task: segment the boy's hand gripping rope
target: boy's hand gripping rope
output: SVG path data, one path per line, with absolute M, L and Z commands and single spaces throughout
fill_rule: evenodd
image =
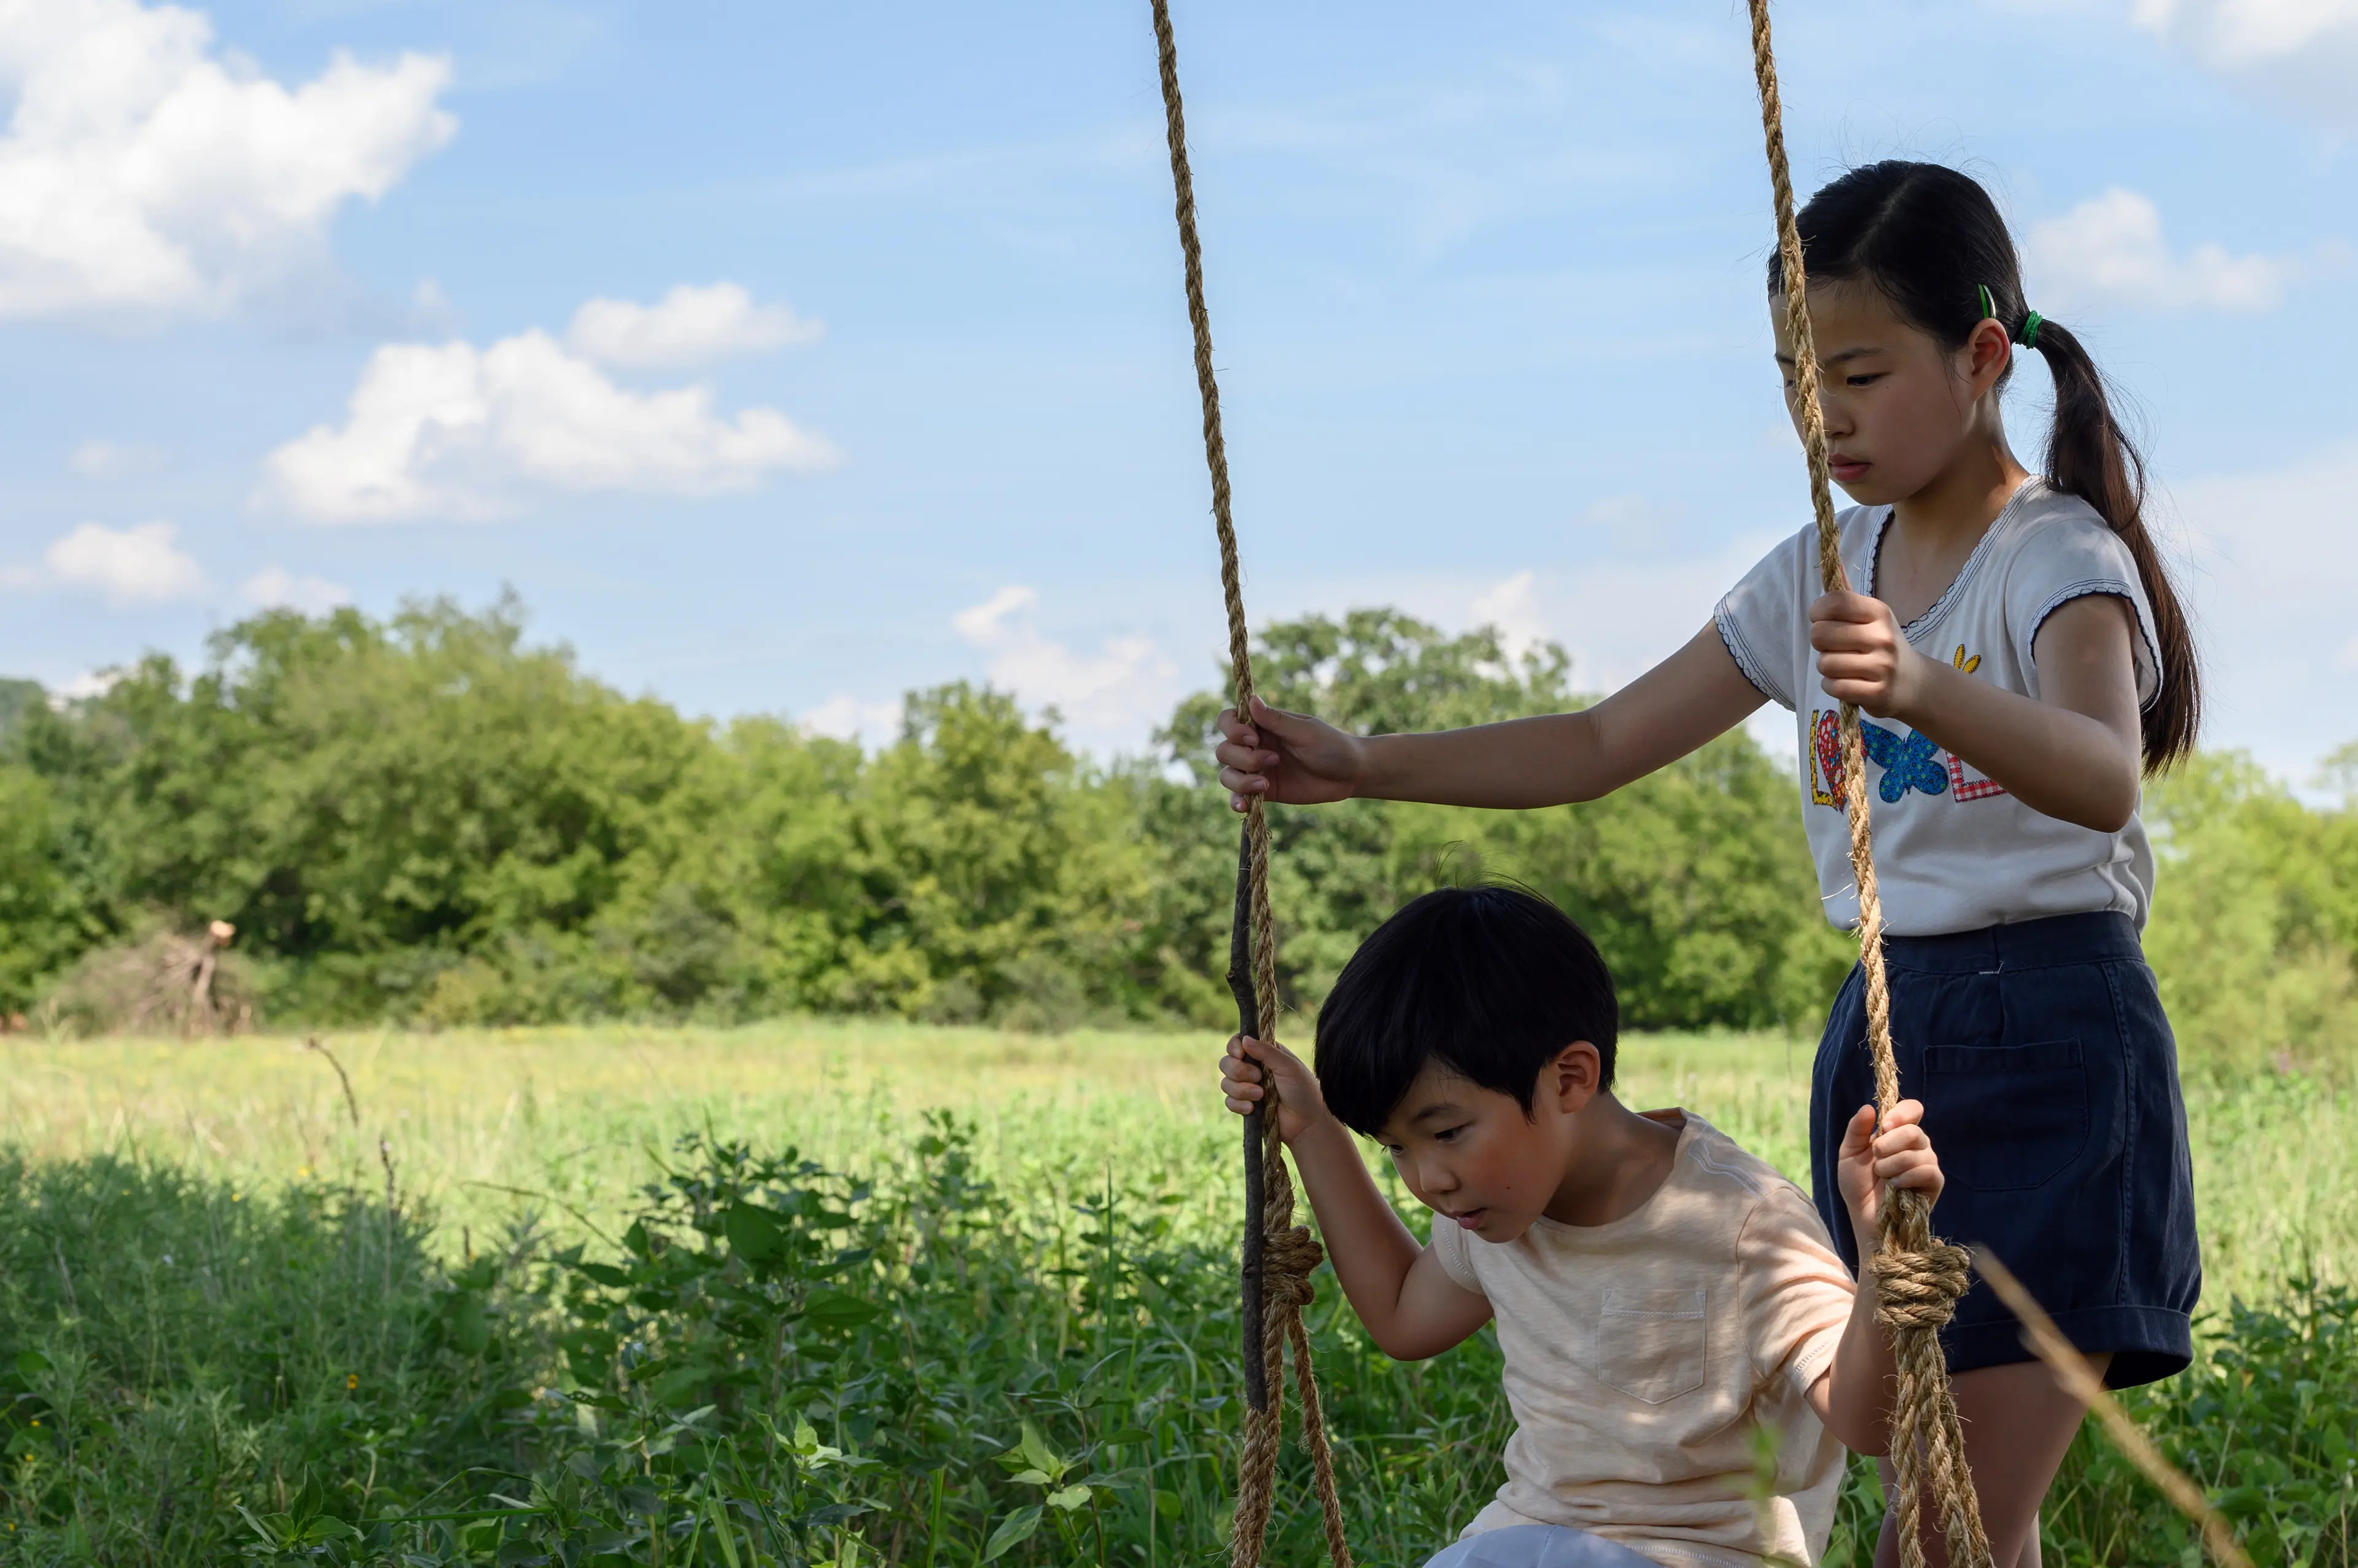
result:
M 1904 1568 L 1923 1568 L 1920 1520 L 1924 1489 L 1930 1483 L 1952 1568 L 1989 1568 L 1991 1559 L 1938 1334 L 1969 1285 L 1970 1255 L 1931 1235 L 1929 1206 L 1917 1191 L 1889 1191 L 1880 1215 L 1878 1247 L 1866 1267 L 1881 1320 L 1891 1336 L 1898 1373 L 1890 1434 L 1899 1550 Z M 1827 593 L 1849 588 L 1831 494 L 1828 448 L 1819 395 L 1819 375 L 1770 36 L 1768 0 L 1749 0 L 1756 72 L 1774 200 L 1787 313 L 1815 519 L 1823 588 Z M 1889 999 L 1882 949 L 1882 914 L 1872 857 L 1861 730 L 1857 705 L 1844 700 L 1838 709 L 1844 794 L 1860 911 L 1859 935 L 1867 1026 L 1880 1119 L 1898 1104 L 1898 1084 L 1890 1035 Z
M 1313 1299 L 1309 1279 L 1324 1254 L 1306 1228 L 1293 1225 L 1293 1190 L 1271 1119 L 1279 1107 L 1275 1076 L 1265 1073 L 1261 1103 L 1243 1119 L 1248 1217 L 1242 1256 L 1242 1314 L 1247 1411 L 1231 1544 L 1231 1568 L 1256 1568 L 1260 1562 L 1282 1433 L 1284 1347 L 1292 1343 L 1303 1427 L 1334 1568 L 1352 1568 L 1302 1309 Z M 1236 710 L 1248 717 L 1253 690 L 1249 643 L 1189 168 L 1174 44 L 1166 0 L 1152 0 L 1166 127 L 1225 600 Z M 1228 980 L 1238 1007 L 1240 1034 L 1271 1039 L 1277 1011 L 1274 935 L 1268 890 L 1269 833 L 1261 801 L 1249 798 L 1241 836 Z

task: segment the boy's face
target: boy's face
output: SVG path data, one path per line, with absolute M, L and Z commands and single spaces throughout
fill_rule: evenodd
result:
M 1493 1244 L 1512 1241 L 1527 1230 L 1555 1196 L 1578 1151 L 1579 1113 L 1596 1094 L 1600 1063 L 1595 1046 L 1582 1041 L 1569 1047 L 1540 1072 L 1530 1117 L 1512 1096 L 1480 1087 L 1437 1062 L 1429 1061 L 1377 1135 L 1412 1193 L 1447 1223 L 1455 1223 Z

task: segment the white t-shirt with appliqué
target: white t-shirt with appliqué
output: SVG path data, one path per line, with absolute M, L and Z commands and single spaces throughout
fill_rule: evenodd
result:
M 1901 724 L 1862 717 L 1876 862 L 1887 930 L 1897 935 L 1932 935 L 2067 914 L 2117 910 L 2143 927 L 2149 912 L 2155 860 L 2138 816 L 2114 833 L 2087 828 L 2034 811 L 1961 759 Z M 2137 630 L 2133 649 L 2139 701 L 2149 704 L 2158 690 L 2159 649 L 2149 603 L 2128 548 L 2087 503 L 2031 478 L 2018 489 L 1937 602 L 1901 630 L 1913 648 L 2007 691 L 2038 699 L 2041 687 L 2032 649 L 2042 624 L 2061 605 L 2089 595 L 2118 596 L 2133 606 Z M 1797 716 L 1804 819 L 1828 918 L 1839 928 L 1855 925 L 1859 909 L 1843 806 L 1836 702 L 1824 692 L 1810 635 L 1809 606 L 1821 596 L 1815 530 L 1806 528 L 1770 552 L 1718 604 L 1714 622 L 1733 658 L 1754 687 Z M 1882 506 L 1846 509 L 1838 518 L 1843 558 L 1854 586 L 1874 595 L 1877 553 L 1893 512 Z

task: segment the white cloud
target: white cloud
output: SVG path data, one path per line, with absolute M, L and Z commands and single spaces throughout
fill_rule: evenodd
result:
M 456 121 L 435 103 L 451 77 L 448 61 L 407 53 L 388 66 L 365 66 L 339 52 L 318 77 L 291 90 L 234 58 L 215 55 L 211 23 L 201 12 L 129 0 L 0 0 L 0 95 L 15 101 L 0 146 L 0 317 L 97 310 L 177 311 L 217 309 L 319 246 L 337 210 L 350 199 L 377 200 L 417 161 L 450 139 Z
M 2025 246 L 2033 297 L 2063 307 L 2106 303 L 2160 309 L 2266 310 L 2279 304 L 2286 283 L 2305 269 L 2299 259 L 2232 253 L 2208 241 L 2185 253 L 2173 253 L 2165 237 L 2160 213 L 2152 200 L 2137 192 L 2116 187 L 2030 229 Z
M 1011 586 L 952 617 L 951 626 L 965 641 L 986 654 L 988 678 L 1035 708 L 1055 708 L 1071 740 L 1087 749 L 1141 744 L 1152 725 L 1165 718 L 1178 695 L 1176 665 L 1151 639 L 1131 633 L 1106 637 L 1095 654 L 1082 654 L 1043 634 L 1034 622 L 1039 595 L 1030 587 Z
M 161 465 L 165 454 L 155 447 L 95 438 L 81 441 L 68 457 L 69 467 L 76 473 L 91 479 L 110 479 L 149 471 Z
M 537 330 L 477 348 L 465 342 L 386 344 L 376 351 L 362 374 L 341 429 L 320 426 L 276 450 L 265 460 L 261 499 L 318 522 L 364 522 L 421 517 L 488 518 L 518 511 L 533 491 L 622 492 L 700 495 L 752 489 L 773 471 L 822 470 L 839 458 L 832 445 L 798 428 L 774 409 L 752 406 L 728 419 L 714 413 L 711 389 L 700 385 L 644 393 L 616 386 L 600 369 Z
M 97 591 L 113 607 L 159 603 L 201 596 L 207 589 L 207 577 L 195 560 L 174 546 L 178 527 L 170 522 L 158 520 L 115 531 L 94 523 L 84 523 L 51 544 L 43 556 L 50 579 L 57 583 Z
M 2342 130 L 2358 128 L 2358 96 L 2349 89 L 2358 75 L 2358 0 L 2136 0 L 2132 13 L 2136 25 L 2160 37 L 2200 67 L 2255 94 L 2271 106 Z
M 2226 64 L 2240 65 L 2277 60 L 2358 34 L 2358 0 L 2136 0 L 2133 15 L 2137 27 L 2214 53 Z
M 352 595 L 346 588 L 314 576 L 298 576 L 273 564 L 240 584 L 239 595 L 245 602 L 258 609 L 287 608 L 314 617 L 351 602 Z
M 84 672 L 72 677 L 49 694 L 49 702 L 53 710 L 59 710 L 72 702 L 103 696 L 120 683 L 125 673 L 121 667 L 108 667 Z
M 2358 600 L 2358 438 L 2274 472 L 2211 475 L 2170 486 L 2164 502 L 2181 522 L 2182 557 L 2193 567 L 2185 579 L 2207 679 L 2206 745 L 2246 747 L 2280 776 L 2306 779 L 2322 752 L 2358 736 L 2358 687 L 2342 663 L 2353 650 L 2353 607 Z
M 848 741 L 879 743 L 899 734 L 904 713 L 901 702 L 866 702 L 847 694 L 836 694 L 802 715 L 798 726 L 809 733 Z
M 1535 590 L 1536 575 L 1528 568 L 1501 580 L 1474 599 L 1470 607 L 1476 624 L 1494 626 L 1498 631 L 1503 650 L 1510 660 L 1518 660 L 1548 638 L 1545 620 L 1538 606 Z
M 757 306 L 743 287 L 726 281 L 704 287 L 679 284 L 652 307 L 607 297 L 592 298 L 579 308 L 567 333 L 567 346 L 584 358 L 618 368 L 634 370 L 675 369 L 708 363 L 730 356 L 760 352 L 815 340 L 824 330 L 819 322 L 803 319 L 783 305 Z

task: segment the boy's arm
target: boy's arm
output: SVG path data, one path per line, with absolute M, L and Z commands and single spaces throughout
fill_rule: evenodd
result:
M 1397 1360 L 1417 1360 L 1437 1355 L 1467 1338 L 1492 1316 L 1488 1299 L 1461 1287 L 1402 1222 L 1376 1185 L 1348 1130 L 1325 1110 L 1314 1077 L 1299 1059 L 1275 1044 L 1236 1038 L 1223 1060 L 1223 1086 L 1230 1108 L 1246 1112 L 1260 1098 L 1263 1071 L 1273 1071 L 1280 1092 L 1278 1135 L 1289 1145 L 1322 1233 L 1326 1250 L 1348 1301 L 1379 1348 Z
M 1868 1260 L 1877 1245 L 1877 1226 L 1886 1186 L 1912 1188 L 1936 1201 L 1943 1182 L 1935 1153 L 1920 1125 L 1922 1108 L 1919 1101 L 1900 1101 L 1877 1134 L 1873 1107 L 1865 1107 L 1852 1119 L 1837 1157 L 1837 1180 L 1849 1211 L 1860 1259 Z M 1862 1281 L 1832 1364 L 1809 1390 L 1806 1399 L 1830 1432 L 1852 1450 L 1870 1456 L 1887 1453 L 1896 1365 L 1888 1335 L 1876 1317 L 1874 1288 Z

